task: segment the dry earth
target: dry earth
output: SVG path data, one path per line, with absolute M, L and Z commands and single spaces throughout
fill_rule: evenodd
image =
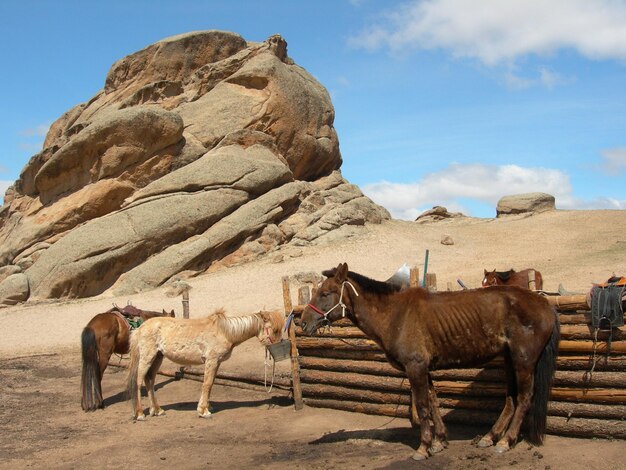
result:
M 7 308 L 0 311 L 0 468 L 111 468 L 130 465 L 139 469 L 177 466 L 181 468 L 440 468 L 609 469 L 626 468 L 626 443 L 622 441 L 571 439 L 548 435 L 545 447 L 531 449 L 524 441 L 504 456 L 471 447 L 471 439 L 484 430 L 451 425 L 451 448 L 421 464 L 409 460 L 416 439 L 406 420 L 308 408 L 296 413 L 282 391 L 263 392 L 216 386 L 212 394 L 213 417 L 207 421 L 197 418 L 195 411 L 199 390 L 198 382 L 160 378 L 157 393 L 168 414 L 142 423 L 132 423 L 129 404 L 122 395 L 126 373 L 110 367 L 103 382 L 107 408 L 89 415 L 80 410 L 79 384 L 80 380 L 79 339 L 81 330 L 91 317 L 115 304 L 131 303 L 146 309 L 175 308 L 180 315 L 180 299 L 167 297 L 164 288 L 130 297 L 118 298 L 106 294 L 92 299 L 63 302 L 53 302 Z M 569 291 L 585 292 L 595 282 L 626 272 L 626 213 L 622 211 L 558 211 L 529 217 L 454 220 L 427 225 L 392 221 L 379 226 L 347 227 L 324 244 L 311 247 L 290 247 L 257 262 L 221 270 L 191 280 L 191 316 L 200 316 L 221 306 L 231 314 L 250 313 L 261 309 L 282 308 L 281 276 L 330 268 L 345 260 L 354 271 L 379 279 L 388 277 L 402 262 L 422 267 L 425 248 L 430 250 L 429 271 L 437 274 L 440 289 L 460 278 L 469 286 L 479 286 L 483 269 L 534 268 L 543 272 L 545 290 L 556 290 L 561 282 Z M 263 349 L 253 339 L 237 348 L 222 370 L 263 370 Z M 440 244 L 442 234 L 450 235 L 456 244 L 447 247 Z M 278 364 L 278 373 L 286 372 L 287 361 Z

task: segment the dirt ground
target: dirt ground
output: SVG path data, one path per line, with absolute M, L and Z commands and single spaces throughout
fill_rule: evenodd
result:
M 548 436 L 545 447 L 533 448 L 523 442 L 504 455 L 472 447 L 471 440 L 488 429 L 449 425 L 450 448 L 422 463 L 410 460 L 418 440 L 407 420 L 312 408 L 295 412 L 289 398 L 279 390 L 269 393 L 215 385 L 212 395 L 213 416 L 207 420 L 198 418 L 195 410 L 200 391 L 199 382 L 158 377 L 157 395 L 167 415 L 138 423 L 132 422 L 129 402 L 124 399 L 125 371 L 109 367 L 103 381 L 106 409 L 86 414 L 80 409 L 80 333 L 91 317 L 115 304 L 124 305 L 128 302 L 145 309 L 175 309 L 180 316 L 180 298 L 169 298 L 163 288 L 122 298 L 106 293 L 94 298 L 35 303 L 0 309 L 0 469 L 39 468 L 79 469 L 86 468 L 211 468 L 332 469 L 336 468 L 527 469 L 609 470 L 626 468 L 626 442 Z M 425 248 L 430 250 L 429 272 L 435 272 L 441 289 L 461 278 L 469 287 L 479 286 L 484 269 L 534 268 L 542 271 L 545 289 L 556 290 L 561 283 L 569 291 L 584 292 L 594 283 L 626 272 L 626 213 L 622 211 L 557 211 L 534 216 L 507 219 L 469 219 L 424 225 L 394 220 L 379 226 L 345 227 L 324 243 L 310 247 L 290 247 L 251 263 L 216 271 L 190 280 L 191 317 L 201 316 L 221 306 L 233 315 L 283 307 L 281 277 L 302 272 L 320 272 L 345 261 L 355 271 L 380 280 L 390 276 L 401 263 L 423 267 Z M 255 339 L 237 346 L 231 359 L 222 366 L 223 371 L 263 370 L 263 349 Z M 439 244 L 443 234 L 453 237 L 454 246 Z M 289 369 L 286 361 L 277 364 L 279 373 Z
M 149 418 L 146 422 L 132 422 L 129 403 L 123 394 L 126 370 L 109 367 L 103 381 L 106 409 L 86 414 L 80 408 L 80 356 L 76 353 L 52 354 L 0 359 L 0 394 L 0 469 L 43 468 L 58 469 L 107 468 L 212 468 L 326 469 L 345 468 L 381 469 L 561 469 L 608 470 L 625 468 L 626 444 L 622 441 L 586 440 L 547 436 L 546 446 L 534 448 L 523 441 L 505 455 L 496 454 L 492 449 L 478 449 L 471 446 L 472 439 L 487 429 L 450 425 L 450 448 L 423 463 L 410 460 L 417 439 L 407 420 L 312 408 L 295 411 L 290 398 L 280 391 L 269 393 L 216 385 L 212 394 L 213 416 L 209 419 L 200 419 L 195 412 L 200 386 L 197 381 L 157 378 L 157 395 L 166 412 L 165 416 Z

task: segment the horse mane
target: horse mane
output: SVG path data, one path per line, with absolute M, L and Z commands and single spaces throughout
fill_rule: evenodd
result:
M 228 339 L 234 342 L 238 342 L 249 337 L 251 331 L 255 332 L 255 333 L 261 329 L 264 323 L 259 313 L 251 314 L 242 316 L 230 317 L 226 315 L 223 309 L 217 309 L 209 318 L 215 319 L 216 326 L 221 330 Z
M 401 290 L 402 286 L 372 279 L 363 275 L 350 271 L 349 271 L 347 276 L 353 279 L 362 287 L 369 292 L 379 294 L 391 294 L 397 292 Z

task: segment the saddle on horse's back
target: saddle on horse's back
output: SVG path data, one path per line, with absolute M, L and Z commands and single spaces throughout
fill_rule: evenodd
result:
M 120 307 L 114 304 L 113 308 L 108 311 L 117 315 L 124 319 L 126 323 L 127 323 L 131 330 L 138 328 L 144 321 L 143 315 L 144 311 L 133 306 L 134 305 L 129 304 L 123 307 Z
M 612 328 L 624 326 L 624 321 L 623 300 L 626 295 L 626 277 L 620 276 L 613 276 L 604 283 L 594 284 L 590 292 L 591 302 L 591 311 L 592 327 L 602 330 L 611 330 Z

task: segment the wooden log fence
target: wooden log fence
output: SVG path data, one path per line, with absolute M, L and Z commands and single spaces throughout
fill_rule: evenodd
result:
M 548 433 L 581 437 L 601 437 L 626 439 L 626 330 L 616 328 L 609 332 L 601 331 L 596 334 L 591 326 L 591 317 L 585 295 L 551 296 L 547 299 L 561 315 L 561 337 L 554 384 L 548 409 Z M 297 371 L 304 403 L 313 406 L 397 417 L 409 417 L 410 386 L 403 372 L 396 370 L 389 364 L 380 348 L 348 320 L 341 320 L 315 337 L 306 337 L 298 326 L 295 331 L 299 367 Z M 503 368 L 503 359 L 498 357 L 479 368 L 439 370 L 431 373 L 445 422 L 493 425 L 504 404 L 505 381 Z M 304 307 L 304 302 L 289 307 L 297 314 L 301 313 Z M 436 290 L 434 274 L 430 279 L 429 290 Z M 417 275 L 412 272 L 411 281 L 416 283 Z
M 410 399 L 410 385 L 403 372 L 396 370 L 388 363 L 382 350 L 347 319 L 338 321 L 315 337 L 304 336 L 299 326 L 299 317 L 311 294 L 307 285 L 298 289 L 298 303 L 292 305 L 289 278 L 283 278 L 283 297 L 286 315 L 292 313 L 296 316 L 287 333 L 291 342 L 291 377 L 274 377 L 274 391 L 293 395 L 295 408 L 300 409 L 304 405 L 395 417 L 409 418 Z M 593 332 L 586 295 L 548 296 L 548 300 L 560 314 L 561 333 L 555 378 L 548 410 L 547 432 L 554 434 L 582 437 L 626 438 L 626 330 L 616 328 L 609 332 Z M 431 373 L 444 420 L 449 423 L 493 425 L 504 405 L 505 384 L 502 357 L 497 357 L 480 368 L 438 370 Z M 258 390 L 267 389 L 267 379 L 260 374 L 219 372 L 215 384 Z M 167 377 L 203 381 L 203 369 L 182 367 L 178 369 L 164 369 L 158 372 Z M 436 291 L 436 275 L 431 272 L 426 281 L 429 290 Z M 417 269 L 411 269 L 411 285 L 417 285 L 419 278 Z M 114 359 L 110 365 L 124 367 L 127 361 Z M 188 317 L 188 296 L 183 299 L 185 317 Z

